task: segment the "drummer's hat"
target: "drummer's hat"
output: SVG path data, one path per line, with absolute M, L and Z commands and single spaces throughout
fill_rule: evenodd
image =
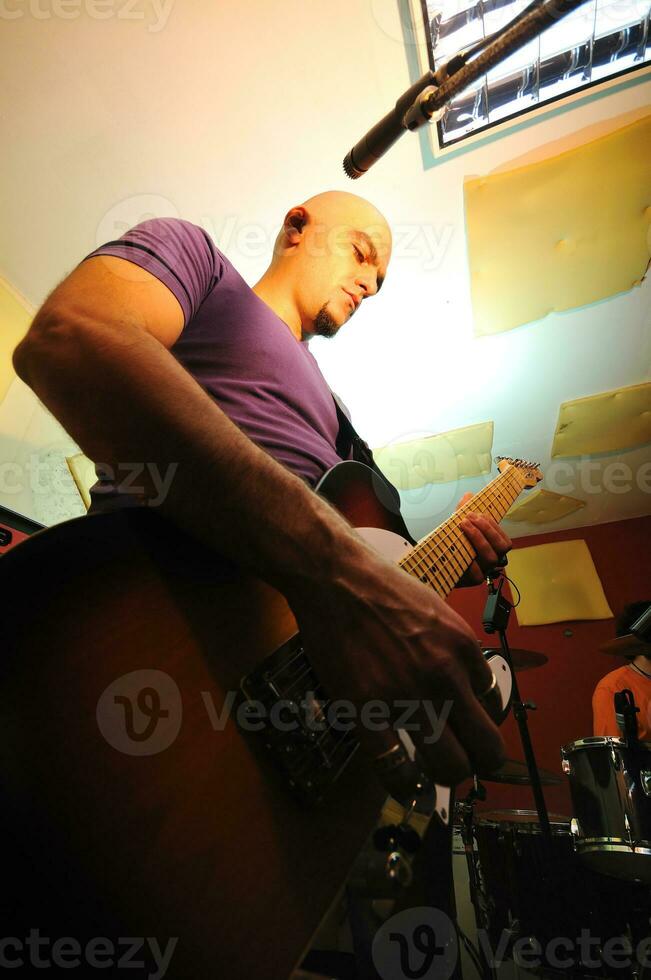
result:
M 601 652 L 623 656 L 632 659 L 641 654 L 651 658 L 651 600 L 632 602 L 623 608 L 616 621 L 616 638 L 598 647 Z

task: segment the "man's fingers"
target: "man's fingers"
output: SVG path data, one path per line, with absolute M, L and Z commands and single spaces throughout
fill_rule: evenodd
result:
M 452 697 L 446 700 L 400 699 L 393 703 L 391 725 L 381 732 L 370 732 L 361 722 L 358 727 L 358 735 L 364 749 L 371 759 L 378 777 L 389 793 L 399 799 L 413 794 L 422 770 L 433 781 L 445 785 L 454 785 L 471 775 L 473 770 L 467 753 L 449 724 L 454 702 Z M 402 729 L 413 743 L 418 753 L 416 761 L 412 762 L 397 729 Z
M 453 702 L 445 701 L 436 708 L 433 701 L 423 701 L 416 716 L 414 725 L 409 734 L 423 762 L 426 771 L 432 780 L 446 786 L 454 786 L 472 774 L 473 770 L 469 757 L 457 735 L 447 723 L 453 709 Z
M 388 793 L 399 801 L 404 801 L 414 796 L 420 779 L 422 767 L 419 760 L 413 762 L 396 728 L 391 724 L 386 730 L 379 732 L 369 732 L 361 722 L 358 726 L 358 736 L 363 747 L 373 764 L 378 778 Z
M 436 675 L 432 675 L 432 684 L 436 691 L 435 697 L 442 707 L 438 717 L 431 715 L 427 720 L 433 723 L 434 731 L 453 732 L 459 746 L 469 759 L 475 772 L 478 763 L 483 766 L 485 757 L 492 760 L 495 768 L 500 765 L 504 749 L 502 738 L 494 722 L 495 703 L 491 699 L 495 678 L 492 670 L 476 642 L 468 636 L 466 642 L 456 644 L 455 658 L 448 661 L 444 671 L 440 668 Z M 501 696 L 498 704 L 501 710 Z
M 478 642 L 468 635 L 463 642 L 458 642 L 455 647 L 454 658 L 449 665 L 451 674 L 450 683 L 456 687 L 461 683 L 460 670 L 458 679 L 455 663 L 465 670 L 472 690 L 476 696 L 483 695 L 489 688 L 493 681 L 493 672 L 482 652 Z M 434 683 L 441 683 L 435 679 Z
M 473 561 L 464 574 L 463 578 L 465 583 L 472 583 L 476 585 L 479 585 L 486 581 L 486 576 L 477 561 Z
M 485 567 L 489 567 L 498 563 L 500 559 L 498 554 L 491 542 L 486 536 L 485 530 L 483 526 L 478 526 L 482 518 L 477 518 L 473 520 L 467 519 L 461 522 L 461 528 L 473 547 L 481 564 Z
M 492 772 L 499 768 L 505 757 L 505 746 L 500 732 L 483 707 L 473 696 L 466 701 L 457 703 L 451 716 L 450 723 L 457 737 L 463 740 L 463 746 L 469 757 L 473 772 L 484 771 Z
M 457 503 L 456 510 L 458 510 L 473 497 L 473 493 L 469 491 L 464 493 L 462 497 Z

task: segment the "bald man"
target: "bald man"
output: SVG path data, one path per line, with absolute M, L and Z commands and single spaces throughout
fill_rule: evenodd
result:
M 423 710 L 414 737 L 433 779 L 452 785 L 476 770 L 492 771 L 501 763 L 503 742 L 480 700 L 491 684 L 492 674 L 468 625 L 431 590 L 371 550 L 338 513 L 310 489 L 336 461 L 337 417 L 331 394 L 305 342 L 315 335 L 333 337 L 363 301 L 378 293 L 390 259 L 392 234 L 385 219 L 372 205 L 355 195 L 329 192 L 288 210 L 268 269 L 252 290 L 202 229 L 176 218 L 147 221 L 89 255 L 49 296 L 14 355 L 15 368 L 100 469 L 92 507 L 147 504 L 282 591 L 290 603 L 314 667 L 332 698 L 430 701 L 440 716 L 446 701 L 454 705 L 440 736 L 433 740 L 430 717 Z M 511 544 L 493 521 L 481 517 L 465 521 L 464 530 L 480 556 L 468 579 L 478 582 Z M 377 758 L 396 747 L 395 733 L 359 732 L 370 755 Z M 149 462 L 138 490 L 125 480 L 121 468 L 139 460 Z M 173 479 L 162 497 L 151 476 L 153 460 L 159 473 L 174 469 Z

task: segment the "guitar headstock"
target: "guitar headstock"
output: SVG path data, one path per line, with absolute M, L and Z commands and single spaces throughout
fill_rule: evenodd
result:
M 513 468 L 517 469 L 520 477 L 524 482 L 523 489 L 530 489 L 543 479 L 543 475 L 539 467 L 539 464 L 524 460 L 507 457 L 496 457 L 496 462 L 498 470 L 503 473 L 509 469 Z

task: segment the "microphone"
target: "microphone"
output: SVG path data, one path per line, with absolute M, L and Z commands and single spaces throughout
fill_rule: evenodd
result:
M 406 130 L 415 130 L 431 118 L 418 111 L 418 106 L 413 107 L 419 95 L 429 88 L 438 86 L 465 63 L 465 56 L 458 55 L 435 72 L 430 70 L 399 97 L 393 109 L 389 112 L 357 142 L 344 159 L 343 168 L 349 178 L 356 179 L 366 173 L 374 163 L 384 155 Z M 414 107 L 414 112 L 409 112 Z
M 614 705 L 616 722 L 622 736 L 625 739 L 630 743 L 636 743 L 638 736 L 638 727 L 636 715 L 640 710 L 635 704 L 633 693 L 629 689 L 625 689 L 614 694 Z

